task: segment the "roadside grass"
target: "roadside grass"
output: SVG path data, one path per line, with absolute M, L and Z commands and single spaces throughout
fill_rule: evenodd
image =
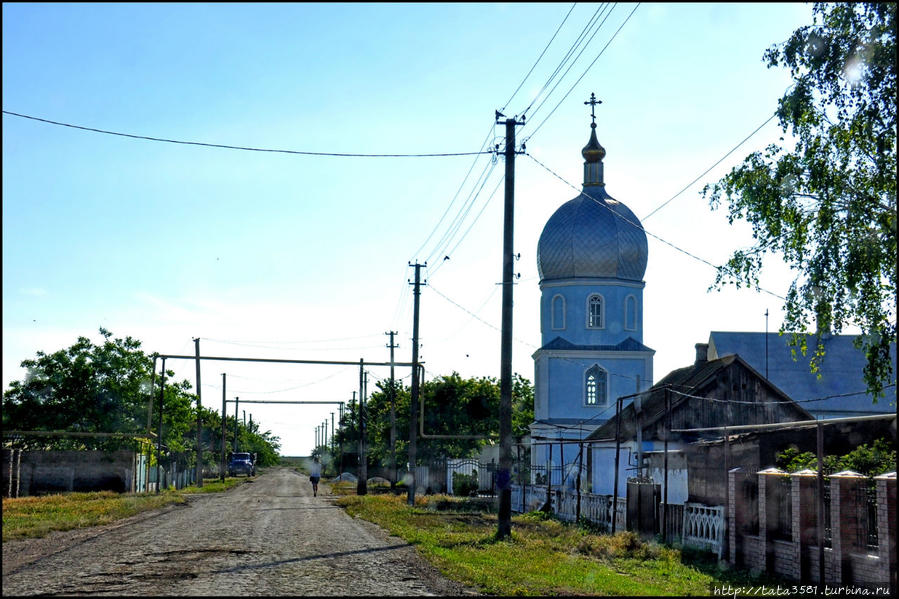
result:
M 755 584 L 778 584 L 773 578 L 751 578 L 748 573 L 732 571 L 719 567 L 716 560 L 698 552 L 690 552 L 652 542 L 643 542 L 635 533 L 623 532 L 612 535 L 591 532 L 587 527 L 567 524 L 538 512 L 513 516 L 512 538 L 500 542 L 495 539 L 497 516 L 480 510 L 484 504 L 475 498 L 459 498 L 443 495 L 416 497 L 415 507 L 407 506 L 404 496 L 389 495 L 341 496 L 336 502 L 350 514 L 371 521 L 413 545 L 448 577 L 479 589 L 486 594 L 511 595 L 710 595 L 713 586 L 751 582 Z
M 248 479 L 226 478 L 224 484 L 217 479 L 205 479 L 203 488 L 192 486 L 179 490 L 165 490 L 158 494 L 117 493 L 112 491 L 88 492 L 78 492 L 40 496 L 2 499 L 2 542 L 17 539 L 43 537 L 53 531 L 62 531 L 106 524 L 146 511 L 160 508 L 172 504 L 186 503 L 186 495 L 201 493 L 220 492 L 241 484 Z

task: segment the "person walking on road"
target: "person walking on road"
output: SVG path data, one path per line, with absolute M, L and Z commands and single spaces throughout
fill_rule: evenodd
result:
M 317 496 L 318 483 L 320 479 L 321 473 L 321 464 L 316 456 L 310 466 L 310 472 L 309 476 L 313 489 L 313 495 Z

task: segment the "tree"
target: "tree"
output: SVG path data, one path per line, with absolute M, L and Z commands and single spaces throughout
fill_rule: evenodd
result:
M 755 243 L 751 249 L 736 251 L 724 266 L 720 267 L 713 288 L 728 284 L 757 286 L 764 255 L 777 252 L 798 273 L 787 292 L 782 332 L 793 332 L 791 343 L 806 352 L 804 335 L 814 317 L 818 332 L 812 371 L 816 371 L 824 352 L 822 332 L 839 332 L 846 326 L 856 325 L 863 332 L 854 342 L 866 353 L 865 381 L 876 402 L 893 373 L 890 352 L 896 337 L 896 101 L 895 3 L 819 3 L 814 6 L 814 24 L 797 29 L 785 43 L 769 48 L 763 56 L 769 67 L 788 66 L 795 83 L 779 101 L 776 113 L 784 133 L 790 132 L 793 138 L 752 154 L 717 183 L 702 190 L 714 209 L 719 206 L 723 195 L 728 202 L 729 222 L 743 218 L 751 224 Z
M 13 381 L 3 395 L 2 421 L 4 430 L 45 431 L 64 431 L 70 433 L 122 433 L 137 435 L 146 432 L 149 400 L 153 392 L 154 419 L 150 426 L 155 433 L 157 427 L 159 393 L 150 389 L 154 359 L 141 350 L 141 342 L 130 337 L 114 338 L 108 330 L 99 328 L 104 341 L 96 346 L 87 337 L 80 337 L 71 347 L 49 354 L 39 351 L 36 358 L 20 362 L 28 371 L 24 381 Z M 174 371 L 166 370 L 161 444 L 182 468 L 196 464 L 197 402 L 190 381 L 173 381 Z M 132 439 L 97 437 L 49 437 L 28 435 L 18 446 L 25 448 L 65 449 L 98 449 L 137 448 L 137 442 Z M 267 432 L 260 434 L 257 422 L 251 428 L 238 423 L 238 434 L 243 450 L 258 453 L 261 466 L 277 463 L 278 438 Z M 217 412 L 201 408 L 203 457 L 204 464 L 218 464 L 220 449 L 221 416 Z

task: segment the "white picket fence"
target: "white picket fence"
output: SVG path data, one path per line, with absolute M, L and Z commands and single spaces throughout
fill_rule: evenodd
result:
M 587 493 L 581 493 L 581 518 L 603 525 L 607 530 L 611 530 L 611 520 L 613 496 Z M 526 497 L 522 498 L 522 485 L 511 485 L 512 497 L 512 510 L 521 513 L 538 509 L 546 503 L 547 489 L 545 485 L 526 485 Z M 564 521 L 575 521 L 577 513 L 577 493 L 566 489 L 551 489 L 551 511 Z M 625 530 L 626 514 L 626 498 L 619 496 L 616 513 L 616 530 Z
M 686 546 L 690 546 L 715 553 L 721 560 L 724 544 L 725 523 L 723 506 L 708 506 L 696 503 L 685 503 L 683 511 L 683 529 L 682 543 Z M 581 493 L 580 518 L 602 525 L 607 531 L 611 531 L 611 524 L 613 496 Z M 522 485 L 511 485 L 511 502 L 513 511 L 522 513 L 538 509 L 546 503 L 547 490 L 545 485 L 527 485 L 522 495 Z M 553 489 L 551 493 L 551 511 L 564 521 L 574 521 L 577 513 L 577 493 L 564 489 Z M 626 530 L 626 517 L 627 501 L 625 497 L 619 497 L 616 511 L 616 530 L 621 531 Z
M 716 553 L 717 557 L 721 559 L 723 550 L 725 529 L 724 506 L 708 506 L 696 503 L 686 503 L 684 507 L 683 534 L 683 544 L 695 547 Z

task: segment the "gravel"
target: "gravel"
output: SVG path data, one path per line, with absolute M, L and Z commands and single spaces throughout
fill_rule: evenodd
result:
M 326 484 L 319 485 L 319 497 L 314 497 L 307 477 L 287 468 L 272 468 L 229 492 L 191 495 L 185 505 L 167 507 L 102 526 L 53 534 L 43 538 L 3 542 L 3 595 L 245 595 L 256 596 L 281 595 L 368 595 L 385 596 L 430 595 L 456 596 L 478 594 L 475 590 L 445 578 L 406 542 L 361 519 L 349 517 L 336 503 Z

